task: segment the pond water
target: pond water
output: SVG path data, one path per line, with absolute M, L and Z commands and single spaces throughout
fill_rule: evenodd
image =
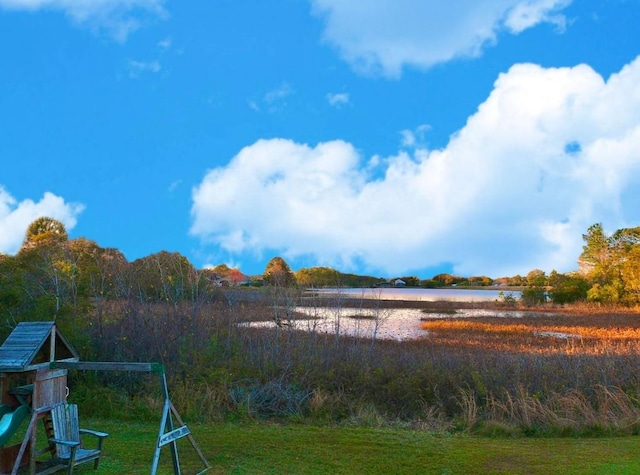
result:
M 565 340 L 572 339 L 580 339 L 581 337 L 580 335 L 562 332 L 550 331 L 537 331 L 533 334 L 540 336 L 561 339 Z
M 404 288 L 328 288 L 326 289 L 314 289 L 309 291 L 320 295 L 327 296 L 336 295 L 344 297 L 389 300 L 434 301 L 475 302 L 497 301 L 502 295 L 506 296 L 511 296 L 516 299 L 521 298 L 521 292 L 508 290 L 492 288 L 484 290 L 451 288 L 441 289 Z
M 427 336 L 428 332 L 421 328 L 422 321 L 432 319 L 477 317 L 520 318 L 529 313 L 518 311 L 475 309 L 460 309 L 452 313 L 425 313 L 420 309 L 366 309 L 315 307 L 295 307 L 294 312 L 298 315 L 308 315 L 308 319 L 287 320 L 282 323 L 285 328 L 307 331 L 312 331 L 371 339 L 373 338 L 398 340 L 398 341 L 418 339 Z M 276 324 L 272 321 L 248 322 L 242 325 L 259 328 L 275 328 Z
M 422 321 L 430 319 L 477 317 L 519 318 L 529 313 L 520 311 L 477 309 L 459 309 L 452 312 L 434 313 L 426 313 L 419 309 L 393 308 L 377 309 L 373 308 L 315 307 L 297 307 L 291 310 L 296 314 L 295 319 L 285 320 L 281 325 L 285 328 L 367 338 L 389 339 L 402 341 L 423 338 L 429 333 L 421 328 Z M 498 300 L 502 295 L 511 296 L 517 300 L 522 294 L 517 291 L 495 289 L 479 290 L 450 288 L 444 289 L 401 288 L 330 288 L 308 290 L 320 296 L 334 296 L 341 298 L 417 301 L 490 302 Z M 275 321 L 247 322 L 244 326 L 267 328 L 276 328 Z

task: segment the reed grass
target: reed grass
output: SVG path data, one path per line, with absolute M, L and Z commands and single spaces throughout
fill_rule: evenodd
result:
M 638 430 L 640 380 L 637 365 L 640 348 L 640 320 L 637 315 L 625 309 L 590 306 L 537 308 L 524 317 L 454 318 L 422 322 L 426 337 L 415 341 L 368 340 L 310 331 L 302 332 L 283 325 L 274 329 L 244 327 L 241 322 L 272 320 L 276 317 L 301 318 L 292 310 L 299 305 L 318 305 L 315 301 L 286 294 L 281 296 L 233 293 L 203 306 L 112 303 L 108 319 L 90 327 L 101 331 L 92 335 L 97 349 L 93 360 L 161 361 L 166 366 L 173 403 L 185 418 L 202 423 L 244 420 L 304 421 L 316 424 L 404 427 L 450 432 L 544 435 L 635 434 Z M 71 398 L 92 410 L 90 415 L 131 420 L 133 413 L 144 420 L 151 418 L 163 404 L 156 384 L 139 376 L 73 375 Z M 399 305 L 441 310 L 454 308 L 451 303 L 345 302 L 324 299 L 321 303 L 335 309 L 342 305 L 374 311 Z M 557 338 L 552 334 L 569 334 L 577 337 Z M 460 305 L 477 308 L 477 303 Z

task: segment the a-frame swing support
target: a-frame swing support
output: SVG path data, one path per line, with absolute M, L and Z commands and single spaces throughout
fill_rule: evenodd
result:
M 50 368 L 69 369 L 88 371 L 120 371 L 153 372 L 160 375 L 164 399 L 163 411 L 150 475 L 156 475 L 162 447 L 170 444 L 173 466 L 175 475 L 181 475 L 181 471 L 176 441 L 186 436 L 205 467 L 198 475 L 205 473 L 211 467 L 189 430 L 170 400 L 164 366 L 157 363 L 97 362 L 65 362 L 59 361 L 50 363 Z M 178 427 L 174 427 L 174 419 L 178 423 Z

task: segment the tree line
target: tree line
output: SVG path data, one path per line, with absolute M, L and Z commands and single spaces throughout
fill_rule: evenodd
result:
M 117 249 L 101 247 L 93 241 L 84 238 L 70 239 L 63 224 L 55 219 L 44 217 L 36 220 L 28 228 L 23 244 L 15 256 L 0 254 L 0 314 L 9 325 L 27 317 L 33 320 L 83 316 L 91 309 L 100 309 L 106 301 L 131 300 L 142 302 L 164 302 L 176 305 L 180 302 L 203 303 L 213 298 L 222 281 L 231 285 L 253 281 L 257 285 L 315 287 L 370 287 L 384 284 L 394 279 L 343 273 L 328 267 L 304 268 L 294 273 L 282 257 L 274 257 L 267 265 L 263 275 L 249 279 L 236 269 L 231 269 L 223 264 L 211 269 L 196 269 L 182 254 L 163 251 L 131 262 Z M 447 274 L 439 274 L 430 279 L 420 279 L 416 276 L 398 276 L 408 286 L 422 287 L 463 286 L 488 286 L 498 284 L 523 287 L 523 302 L 536 305 L 549 300 L 559 304 L 581 301 L 633 305 L 640 303 L 640 227 L 620 229 L 608 236 L 600 224 L 593 224 L 583 236 L 584 244 L 577 271 L 564 274 L 553 271 L 549 274 L 536 268 L 526 275 L 494 279 L 484 276 L 466 278 Z

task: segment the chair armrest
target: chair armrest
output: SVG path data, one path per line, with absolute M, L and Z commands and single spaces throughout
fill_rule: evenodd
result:
M 89 429 L 86 429 L 80 428 L 79 431 L 80 434 L 86 434 L 101 438 L 104 438 L 109 436 L 109 434 L 107 433 L 97 431 Z
M 69 446 L 70 447 L 78 447 L 80 444 L 80 442 L 74 441 L 64 440 L 66 439 L 49 438 L 51 439 L 48 439 L 50 443 L 52 443 Z

